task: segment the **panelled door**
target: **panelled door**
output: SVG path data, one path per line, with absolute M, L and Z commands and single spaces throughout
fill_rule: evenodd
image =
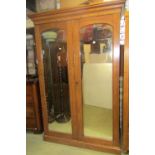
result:
M 78 138 L 84 141 L 103 144 L 110 144 L 119 145 L 119 24 L 116 22 L 119 18 L 119 13 L 114 15 L 108 15 L 95 17 L 81 18 L 83 19 L 73 21 L 73 36 L 72 40 L 73 44 L 74 74 L 75 79 L 74 81 L 75 87 L 76 107 L 78 115 L 77 114 L 78 134 Z
M 73 88 L 74 89 L 72 85 L 74 76 L 73 73 L 72 59 L 70 51 L 71 51 L 69 45 L 71 42 L 71 31 L 68 31 L 68 26 L 67 22 L 57 22 L 55 23 L 43 24 L 39 26 L 36 26 L 36 36 L 38 44 L 37 48 L 38 54 L 39 64 L 39 74 L 42 99 L 43 107 L 42 105 L 43 110 L 44 122 L 44 131 L 46 135 L 61 137 L 67 137 L 69 138 L 76 137 L 76 129 L 74 124 L 76 123 L 76 118 L 74 115 L 74 107 L 71 105 L 74 105 L 73 92 Z

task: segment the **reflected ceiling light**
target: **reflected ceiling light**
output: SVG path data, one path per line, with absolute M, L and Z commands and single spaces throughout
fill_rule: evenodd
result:
M 95 41 L 91 42 L 94 44 L 97 42 Z
M 56 38 L 57 37 L 57 33 L 52 31 L 46 31 L 48 32 L 43 32 L 42 34 L 43 38 L 47 38 L 45 39 L 50 38 Z

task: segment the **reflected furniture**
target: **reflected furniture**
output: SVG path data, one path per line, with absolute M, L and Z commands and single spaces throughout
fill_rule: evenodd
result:
M 119 40 L 120 20 L 122 9 L 124 5 L 124 0 L 119 0 L 115 1 L 112 1 L 89 5 L 85 5 L 78 7 L 61 9 L 28 15 L 34 21 L 35 27 L 36 48 L 37 52 L 39 81 L 40 85 L 44 128 L 44 139 L 50 141 L 76 146 L 120 154 L 122 150 L 121 146 L 119 96 L 120 59 L 120 45 Z

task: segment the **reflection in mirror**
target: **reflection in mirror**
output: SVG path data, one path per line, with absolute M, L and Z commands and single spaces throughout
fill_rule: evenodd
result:
M 80 32 L 81 48 L 80 46 L 81 52 L 81 57 L 82 77 L 83 107 L 84 129 L 84 135 L 86 136 L 108 140 L 112 140 L 112 121 L 113 123 L 112 116 L 112 26 L 105 24 L 94 24 L 81 28 Z
M 44 74 L 45 88 L 46 98 L 48 113 L 48 126 L 49 130 L 54 131 L 67 133 L 71 133 L 72 132 L 71 127 L 71 115 L 70 111 L 69 94 L 68 72 L 67 65 L 67 50 L 66 35 L 64 30 L 54 29 L 42 33 L 42 45 L 43 51 L 42 49 L 44 68 Z

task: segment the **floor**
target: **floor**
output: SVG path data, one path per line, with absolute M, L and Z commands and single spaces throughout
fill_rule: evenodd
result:
M 92 137 L 109 140 L 112 140 L 112 110 L 106 109 L 104 108 L 87 105 L 85 105 L 84 108 L 84 135 L 87 136 Z M 55 120 L 54 122 L 49 124 L 49 128 L 51 131 L 55 131 L 67 133 L 71 133 L 72 132 L 71 127 L 71 121 L 70 121 L 66 123 L 57 123 Z
M 29 155 L 115 155 L 115 154 L 100 152 L 87 149 L 80 148 L 76 147 L 54 143 L 44 141 L 43 139 L 43 135 L 42 134 L 38 134 L 28 133 L 26 135 L 26 154 Z
M 84 135 L 87 136 L 103 139 L 110 140 L 112 140 L 112 110 L 104 108 L 94 106 L 86 105 L 84 107 Z
M 50 131 L 55 131 L 60 132 L 67 133 L 71 134 L 72 133 L 71 120 L 68 122 L 62 123 L 58 123 L 55 121 L 51 123 L 50 122 L 48 126 Z

